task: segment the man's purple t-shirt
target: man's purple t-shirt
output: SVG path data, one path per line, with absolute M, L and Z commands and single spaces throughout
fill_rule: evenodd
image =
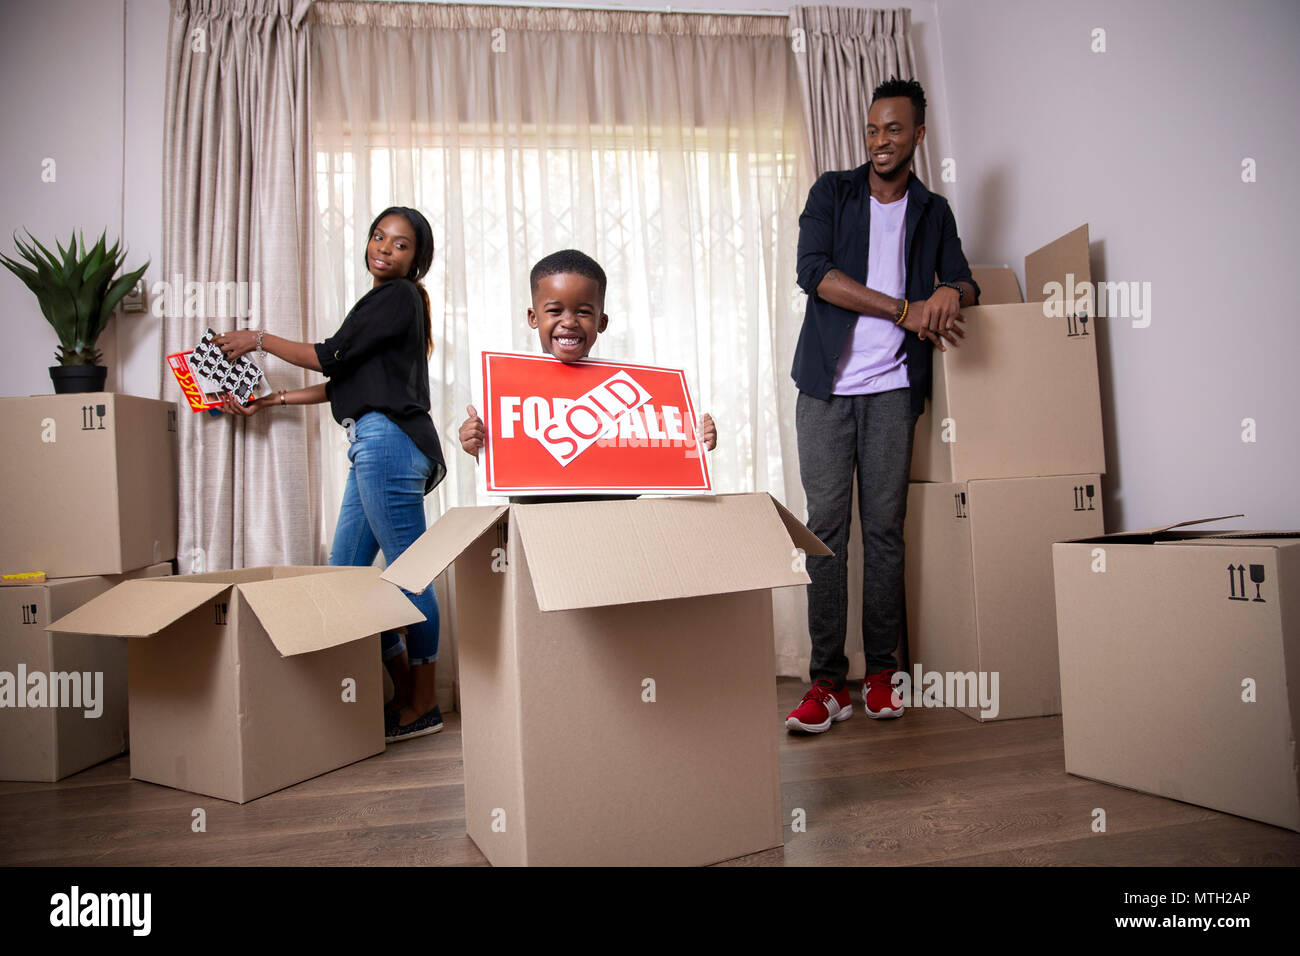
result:
M 905 332 L 889 320 L 860 314 L 839 359 L 832 387 L 832 394 L 851 395 L 875 393 L 909 387 L 909 382 L 903 347 Z M 866 283 L 868 288 L 894 298 L 903 298 L 905 291 L 905 272 L 904 249 L 907 194 L 903 198 L 890 204 L 881 204 L 873 196 L 870 200 L 870 226 Z

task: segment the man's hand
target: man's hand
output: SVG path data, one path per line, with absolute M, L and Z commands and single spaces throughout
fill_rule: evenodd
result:
M 699 440 L 710 452 L 715 449 L 717 441 L 717 435 L 714 421 L 709 414 L 705 413 L 700 420 Z
M 485 445 L 485 432 L 483 424 L 476 411 L 472 405 L 468 405 L 467 410 L 469 417 L 461 426 L 459 432 L 460 443 L 464 451 L 477 459 L 479 450 Z
M 961 323 L 965 321 L 960 312 L 960 295 L 950 287 L 940 287 L 929 299 L 910 302 L 902 327 L 917 333 L 922 339 L 930 339 L 942 351 L 946 351 L 945 340 L 956 348 L 961 344 L 959 340 L 965 336 Z
M 256 347 L 258 332 L 253 330 L 235 330 L 215 335 L 214 341 L 228 360 L 232 362 L 249 352 L 254 351 Z
M 261 398 L 254 399 L 247 405 L 242 405 L 231 393 L 226 392 L 223 397 L 222 412 L 233 416 L 250 417 L 255 414 L 263 407 Z

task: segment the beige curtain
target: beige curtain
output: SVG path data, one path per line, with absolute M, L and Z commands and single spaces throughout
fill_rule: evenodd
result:
M 478 404 L 479 353 L 486 349 L 538 351 L 537 336 L 525 325 L 530 267 L 546 253 L 574 246 L 594 256 L 608 272 L 610 325 L 592 355 L 685 368 L 699 404 L 717 420 L 721 441 L 710 462 L 720 491 L 769 490 L 797 510 L 803 507 L 794 449 L 791 359 L 802 310 L 794 285 L 797 219 L 808 184 L 797 170 L 804 148 L 797 78 L 784 18 L 658 14 L 415 4 L 319 2 L 312 8 L 314 138 L 319 245 L 317 283 L 321 330 L 330 333 L 365 287 L 361 245 L 371 217 L 389 203 L 416 206 L 431 220 L 438 250 L 426 282 L 434 308 L 436 350 L 429 367 L 433 410 L 449 466 L 448 479 L 426 503 L 431 518 L 450 506 L 476 504 L 475 462 L 460 450 L 455 435 L 468 403 Z M 787 673 L 809 654 L 802 588 L 776 597 L 778 657 Z M 332 531 L 346 466 L 343 435 L 326 428 L 325 537 Z M 444 602 L 444 635 L 455 620 Z
M 170 301 L 164 319 L 164 353 L 192 349 L 206 329 L 257 328 L 300 341 L 316 339 L 310 320 L 311 202 L 308 84 L 307 0 L 172 0 L 166 76 L 163 203 L 163 272 Z M 319 523 L 319 440 L 315 409 L 271 409 L 247 420 L 181 413 L 179 566 L 182 572 L 282 563 L 315 564 L 322 560 Z M 263 366 L 272 387 L 290 389 L 307 384 L 305 372 L 268 357 Z M 181 400 L 176 381 L 165 375 L 165 397 Z
M 911 11 L 906 8 L 882 10 L 825 6 L 795 6 L 790 12 L 790 27 L 796 38 L 796 58 L 805 119 L 810 140 L 811 158 L 817 175 L 830 170 L 855 168 L 866 162 L 866 121 L 873 88 L 893 76 L 903 79 L 918 79 L 910 34 Z M 926 143 L 916 153 L 914 172 L 929 185 L 929 163 Z

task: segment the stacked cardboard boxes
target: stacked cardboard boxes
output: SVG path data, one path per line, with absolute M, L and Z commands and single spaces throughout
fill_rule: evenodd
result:
M 43 571 L 51 579 L 43 584 L 0 589 L 0 705 L 0 778 L 55 780 L 125 751 L 130 740 L 132 777 L 242 803 L 384 750 L 379 632 L 423 619 L 408 599 L 371 569 L 273 567 L 173 577 L 170 561 L 177 554 L 177 411 L 174 403 L 103 393 L 0 399 L 0 434 L 9 453 L 0 463 L 6 495 L 0 502 L 0 565 L 6 572 Z
M 127 648 L 122 640 L 90 640 L 45 632 L 51 622 L 126 580 L 170 575 L 176 551 L 177 499 L 177 418 L 173 403 L 111 393 L 89 393 L 0 399 L 0 438 L 6 451 L 0 462 L 0 573 L 44 572 L 46 581 L 0 586 L 0 780 L 57 780 L 123 752 L 127 745 Z
M 1101 476 L 1105 469 L 1094 327 L 1083 314 L 1061 314 L 1043 301 L 1048 282 L 1090 282 L 1086 225 L 1025 258 L 1029 303 L 1021 302 L 1015 276 L 1009 268 L 978 270 L 982 305 L 964 310 L 967 334 L 960 347 L 934 353 L 934 398 L 916 427 L 905 533 L 908 642 L 913 689 L 939 675 L 946 703 L 979 720 L 1047 715 L 1061 712 L 1051 557 L 1053 542 L 1102 533 Z M 976 696 L 965 691 L 976 686 L 989 689 Z

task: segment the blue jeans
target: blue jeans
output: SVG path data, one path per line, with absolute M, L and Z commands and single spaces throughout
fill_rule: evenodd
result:
M 371 566 L 381 547 L 388 564 L 393 563 L 426 529 L 423 500 L 432 465 L 407 434 L 381 412 L 368 412 L 356 422 L 348 456 L 351 463 L 329 560 L 331 566 Z M 419 595 L 404 592 L 427 620 L 407 626 L 408 661 L 414 665 L 437 661 L 439 637 L 439 612 L 432 584 Z M 405 647 L 397 632 L 384 632 L 381 643 L 385 662 L 400 655 Z

